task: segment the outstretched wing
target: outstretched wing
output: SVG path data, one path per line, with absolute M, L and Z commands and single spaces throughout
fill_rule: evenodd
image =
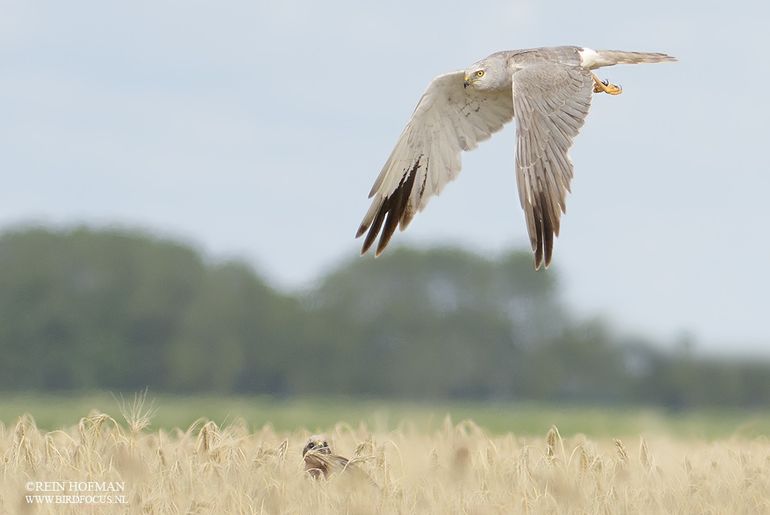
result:
M 436 77 L 427 88 L 369 194 L 372 203 L 359 228 L 356 237 L 368 232 L 362 247 L 362 255 L 370 248 L 377 236 L 381 233 L 376 252 L 377 256 L 385 249 L 398 224 L 402 230 L 407 227 L 415 213 L 424 209 L 431 197 L 440 193 L 444 186 L 458 175 L 461 168 L 460 152 L 474 149 L 480 141 L 487 139 L 513 117 L 512 95 L 509 91 L 483 92 L 464 87 L 464 72 L 457 71 Z
M 551 261 L 554 235 L 559 236 L 560 214 L 566 210 L 565 200 L 573 174 L 573 166 L 567 152 L 583 123 L 590 107 L 593 80 L 590 72 L 582 67 L 551 63 L 537 63 L 513 73 L 513 100 L 517 131 L 516 163 L 517 181 L 521 205 L 524 211 L 537 270 L 543 263 L 547 268 Z

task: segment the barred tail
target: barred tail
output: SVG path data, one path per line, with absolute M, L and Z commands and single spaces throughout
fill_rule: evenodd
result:
M 585 47 L 581 52 L 582 66 L 592 69 L 619 64 L 634 64 L 647 63 L 672 62 L 677 60 L 675 57 L 662 53 L 631 52 L 611 50 L 602 50 L 594 51 Z

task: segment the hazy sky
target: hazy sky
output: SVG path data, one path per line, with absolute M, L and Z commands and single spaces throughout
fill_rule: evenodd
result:
M 646 1 L 621 4 L 525 0 L 474 2 L 259 1 L 133 0 L 129 2 L 0 0 L 0 226 L 23 222 L 123 224 L 137 225 L 188 239 L 214 255 L 246 257 L 276 284 L 299 288 L 342 259 L 357 254 L 359 241 L 351 239 L 368 205 L 367 192 L 431 77 L 466 65 L 497 50 L 566 44 L 603 48 L 670 52 L 680 63 L 600 69 L 600 75 L 624 86 L 622 96 L 597 95 L 587 122 L 572 152 L 576 176 L 553 259 L 571 304 L 585 314 L 607 314 L 621 328 L 671 340 L 686 330 L 711 351 L 741 350 L 770 353 L 770 241 L 767 202 L 770 179 L 765 149 L 770 145 L 770 104 L 767 99 L 770 6 L 765 2 Z M 512 126 L 464 157 L 464 171 L 394 242 L 425 244 L 450 241 L 489 255 L 528 243 L 513 172 L 514 131 Z

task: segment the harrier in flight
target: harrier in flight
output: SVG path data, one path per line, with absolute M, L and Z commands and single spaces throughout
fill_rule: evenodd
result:
M 497 52 L 463 70 L 447 73 L 432 80 L 369 193 L 372 203 L 360 225 L 356 237 L 366 234 L 361 253 L 367 252 L 379 234 L 376 256 L 381 254 L 398 226 L 404 230 L 417 212 L 423 210 L 432 196 L 438 195 L 446 184 L 457 176 L 461 168 L 461 151 L 470 151 L 510 121 L 516 119 L 516 153 L 515 164 L 520 202 L 524 212 L 536 269 L 551 263 L 554 236 L 559 234 L 560 222 L 573 173 L 573 166 L 568 151 L 587 115 L 593 93 L 621 94 L 620 87 L 598 78 L 591 70 L 617 64 L 655 63 L 676 60 L 667 54 L 615 51 L 566 46 Z

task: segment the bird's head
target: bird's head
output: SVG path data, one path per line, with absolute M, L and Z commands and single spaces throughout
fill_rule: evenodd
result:
M 311 451 L 322 454 L 331 454 L 331 450 L 328 443 L 328 439 L 323 435 L 312 435 L 308 440 L 306 444 L 303 448 L 302 454 L 304 457 L 307 452 Z
M 465 70 L 464 79 L 464 88 L 471 87 L 475 89 L 482 90 L 497 89 L 504 85 L 505 77 L 505 61 L 493 55 L 473 64 Z
M 474 70 L 472 66 L 471 70 L 466 70 L 464 80 L 464 87 L 466 88 L 470 86 L 473 87 L 478 87 L 484 79 L 486 72 L 483 68 L 479 68 Z

